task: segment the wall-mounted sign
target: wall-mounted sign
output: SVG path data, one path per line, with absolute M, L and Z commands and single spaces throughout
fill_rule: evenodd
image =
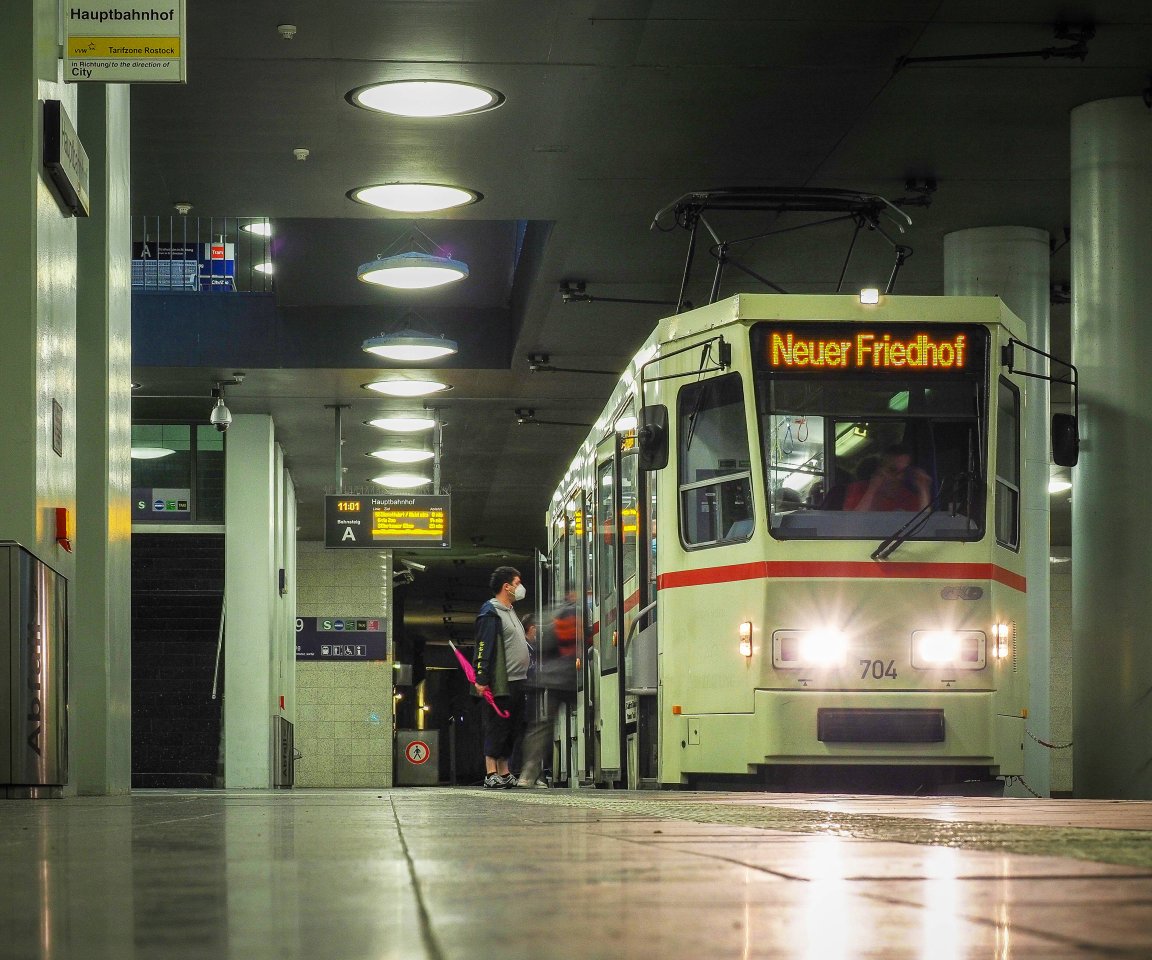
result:
M 155 4 L 143 0 L 65 0 L 64 79 L 69 82 L 114 82 L 119 83 L 186 82 L 186 14 L 184 0 L 159 0 Z
M 88 217 L 90 212 L 89 177 L 89 158 L 60 101 L 47 99 L 44 104 L 44 152 L 43 161 L 65 205 L 78 217 Z
M 384 618 L 347 617 L 332 616 L 328 617 L 297 617 L 296 622 L 296 660 L 351 661 L 383 661 L 388 659 L 387 622 Z
M 329 548 L 447 548 L 451 546 L 450 497 L 443 495 L 330 495 L 325 497 L 325 546 Z
M 190 488 L 132 488 L 132 521 L 138 523 L 156 523 L 187 522 L 191 519 Z

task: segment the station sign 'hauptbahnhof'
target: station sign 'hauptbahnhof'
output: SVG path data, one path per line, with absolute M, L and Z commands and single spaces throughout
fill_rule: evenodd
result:
M 64 79 L 68 82 L 145 83 L 186 83 L 186 12 L 183 0 L 63 0 L 65 33 L 64 42 Z
M 325 548 L 447 548 L 451 546 L 450 497 L 446 495 L 328 495 L 325 499 Z

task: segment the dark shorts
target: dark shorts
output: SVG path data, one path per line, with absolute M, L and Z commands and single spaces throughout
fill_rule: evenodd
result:
M 500 759 L 511 758 L 517 738 L 523 729 L 524 711 L 524 692 L 526 681 L 509 681 L 509 695 L 495 698 L 497 704 L 511 714 L 506 718 L 500 717 L 486 701 L 481 700 L 479 706 L 481 713 L 485 756 Z

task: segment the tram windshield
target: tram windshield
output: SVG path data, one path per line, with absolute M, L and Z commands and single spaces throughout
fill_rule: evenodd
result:
M 779 539 L 883 539 L 923 509 L 926 515 L 909 540 L 973 540 L 982 537 L 985 489 L 987 332 L 982 327 L 836 324 L 794 325 L 764 323 L 752 329 L 757 399 L 771 532 Z

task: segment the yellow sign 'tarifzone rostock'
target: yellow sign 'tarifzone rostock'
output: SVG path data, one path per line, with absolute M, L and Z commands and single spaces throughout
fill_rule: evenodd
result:
M 74 59 L 93 57 L 107 58 L 112 57 L 138 57 L 179 58 L 181 49 L 181 41 L 179 37 L 134 38 L 114 37 L 69 37 L 68 56 Z

